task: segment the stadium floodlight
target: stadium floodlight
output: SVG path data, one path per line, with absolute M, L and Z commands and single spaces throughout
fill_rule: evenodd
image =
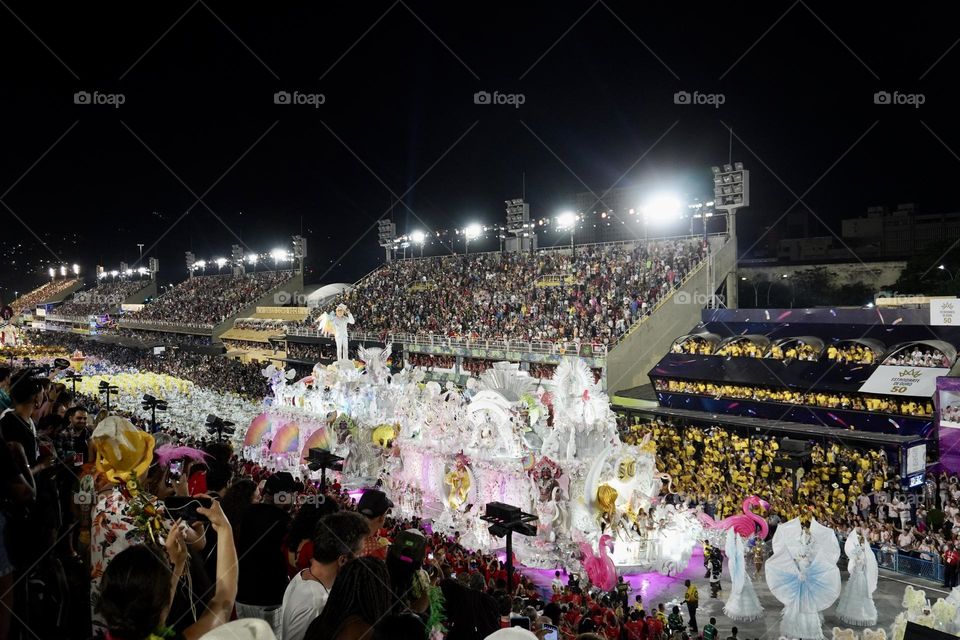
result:
M 557 225 L 558 229 L 568 229 L 573 227 L 577 220 L 576 214 L 570 211 L 565 211 L 557 216 Z
M 465 240 L 465 253 L 469 254 L 469 241 L 476 238 L 482 233 L 482 226 L 476 223 L 473 223 L 465 227 L 463 231 Z
M 60 268 L 60 272 L 61 276 L 65 277 L 67 274 L 67 269 L 65 265 L 61 265 Z
M 204 260 L 199 260 L 194 263 L 194 267 L 198 269 L 205 270 L 206 266 L 206 261 Z
M 52 280 L 53 279 L 55 278 L 55 269 L 52 267 L 50 267 L 48 271 L 49 274 Z
M 287 254 L 286 250 L 282 248 L 277 248 L 270 251 L 270 256 L 277 264 L 285 259 Z
M 734 170 L 738 171 L 742 171 L 744 168 L 744 166 L 742 162 L 735 162 L 734 165 Z
M 128 268 L 125 272 L 126 275 L 129 276 L 133 275 L 134 271 L 132 268 Z
M 570 242 L 571 252 L 575 251 L 574 244 L 574 236 L 578 219 L 577 214 L 571 211 L 564 211 L 557 216 L 557 230 L 569 230 L 570 234 Z
M 256 254 L 250 254 L 246 256 L 246 261 L 252 265 L 256 265 L 260 257 Z
M 137 272 L 141 275 L 145 275 L 150 271 L 145 267 L 138 267 Z
M 214 263 L 217 265 L 218 269 L 220 271 L 227 262 L 227 259 L 222 257 L 217 257 L 219 258 L 214 259 Z
M 418 244 L 420 247 L 420 257 L 423 257 L 423 251 L 425 243 L 426 235 L 425 231 L 419 230 L 415 230 L 409 234 L 410 239 L 414 244 Z
M 655 223 L 662 223 L 671 221 L 679 218 L 683 207 L 681 200 L 674 194 L 665 193 L 652 196 L 643 207 L 643 213 L 646 221 Z
M 114 278 L 115 278 L 119 275 L 119 271 L 117 270 L 112 270 L 110 273 L 110 275 Z
M 78 264 L 74 263 L 72 266 L 72 271 L 74 275 L 78 275 L 79 273 L 79 269 L 80 269 Z
M 719 166 L 713 166 L 712 165 L 711 170 L 714 175 L 716 175 L 720 174 L 720 170 L 721 171 Z

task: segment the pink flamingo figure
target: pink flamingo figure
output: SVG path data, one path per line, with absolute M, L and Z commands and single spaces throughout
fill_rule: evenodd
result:
M 701 512 L 697 514 L 700 521 L 706 528 L 723 530 L 732 529 L 739 535 L 745 539 L 755 534 L 757 525 L 760 529 L 760 539 L 765 539 L 769 533 L 768 525 L 765 519 L 753 513 L 752 508 L 758 506 L 769 509 L 769 504 L 757 496 L 753 495 L 746 498 L 742 504 L 743 513 L 731 516 L 719 521 L 708 515 Z
M 587 543 L 581 543 L 580 548 L 583 555 L 583 566 L 586 574 L 591 583 L 604 591 L 611 591 L 617 586 L 617 575 L 616 568 L 612 559 L 607 553 L 608 548 L 612 553 L 613 547 L 611 535 L 604 534 L 599 538 L 598 549 L 599 555 L 595 555 L 591 546 Z

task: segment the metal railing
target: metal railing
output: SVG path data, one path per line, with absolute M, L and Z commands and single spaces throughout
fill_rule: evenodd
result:
M 604 357 L 607 353 L 607 346 L 599 343 L 577 343 L 573 341 L 556 342 L 552 341 L 534 341 L 489 339 L 456 337 L 434 334 L 391 333 L 386 335 L 369 332 L 349 332 L 350 339 L 363 342 L 394 342 L 406 345 L 420 346 L 507 351 L 553 355 L 578 355 L 590 357 Z M 307 327 L 290 327 L 286 332 L 288 336 L 313 337 L 329 337 L 318 329 Z
M 89 324 L 91 317 L 98 314 L 91 314 L 83 316 L 75 316 L 61 315 L 47 314 L 46 319 L 50 321 L 70 323 Z
M 940 583 L 944 583 L 944 566 L 935 555 L 931 561 L 903 553 L 898 550 L 888 548 L 871 546 L 871 548 L 877 558 L 878 566 L 883 569 Z
M 172 333 L 197 333 L 205 335 L 211 334 L 215 326 L 212 324 L 188 323 L 172 323 L 156 320 L 119 320 L 119 327 L 127 329 L 158 331 Z

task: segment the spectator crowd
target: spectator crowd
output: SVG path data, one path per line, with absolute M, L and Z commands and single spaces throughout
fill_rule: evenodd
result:
M 561 251 L 460 255 L 390 262 L 359 282 L 355 288 L 332 304 L 346 303 L 355 317 L 358 330 L 383 334 L 393 333 L 434 334 L 455 337 L 541 341 L 578 340 L 585 344 L 613 344 L 706 257 L 706 247 L 701 240 L 667 240 L 639 243 L 633 246 L 618 244 L 577 248 L 575 255 Z M 306 322 L 310 326 L 330 307 L 312 311 Z
M 166 325 L 188 328 L 208 328 L 214 326 L 253 302 L 292 277 L 293 273 L 289 271 L 264 271 L 236 276 L 228 275 L 195 276 L 177 285 L 141 310 L 126 317 L 131 321 L 142 324 Z
M 125 280 L 127 281 L 106 282 L 87 290 L 77 292 L 66 302 L 57 307 L 52 313 L 58 316 L 74 317 L 90 315 L 102 315 L 118 308 L 128 298 L 149 284 L 148 280 Z
M 13 300 L 10 304 L 14 314 L 19 314 L 25 311 L 32 311 L 36 306 L 59 296 L 65 291 L 79 282 L 78 278 L 53 280 Z
M 808 391 L 752 385 L 723 384 L 708 382 L 659 378 L 654 381 L 654 388 L 658 391 L 673 393 L 681 393 L 728 399 L 752 400 L 828 408 L 864 411 L 922 417 L 929 417 L 933 415 L 933 405 L 931 401 L 918 398 L 902 398 L 864 394 L 846 394 L 833 391 Z

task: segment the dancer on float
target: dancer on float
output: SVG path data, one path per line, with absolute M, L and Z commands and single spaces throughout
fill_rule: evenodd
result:
M 348 336 L 348 325 L 355 324 L 354 317 L 346 305 L 341 303 L 336 308 L 333 316 L 326 312 L 320 319 L 320 327 L 322 332 L 328 335 L 333 334 L 335 338 L 337 353 L 337 361 L 345 361 L 349 359 L 348 350 L 349 343 Z

